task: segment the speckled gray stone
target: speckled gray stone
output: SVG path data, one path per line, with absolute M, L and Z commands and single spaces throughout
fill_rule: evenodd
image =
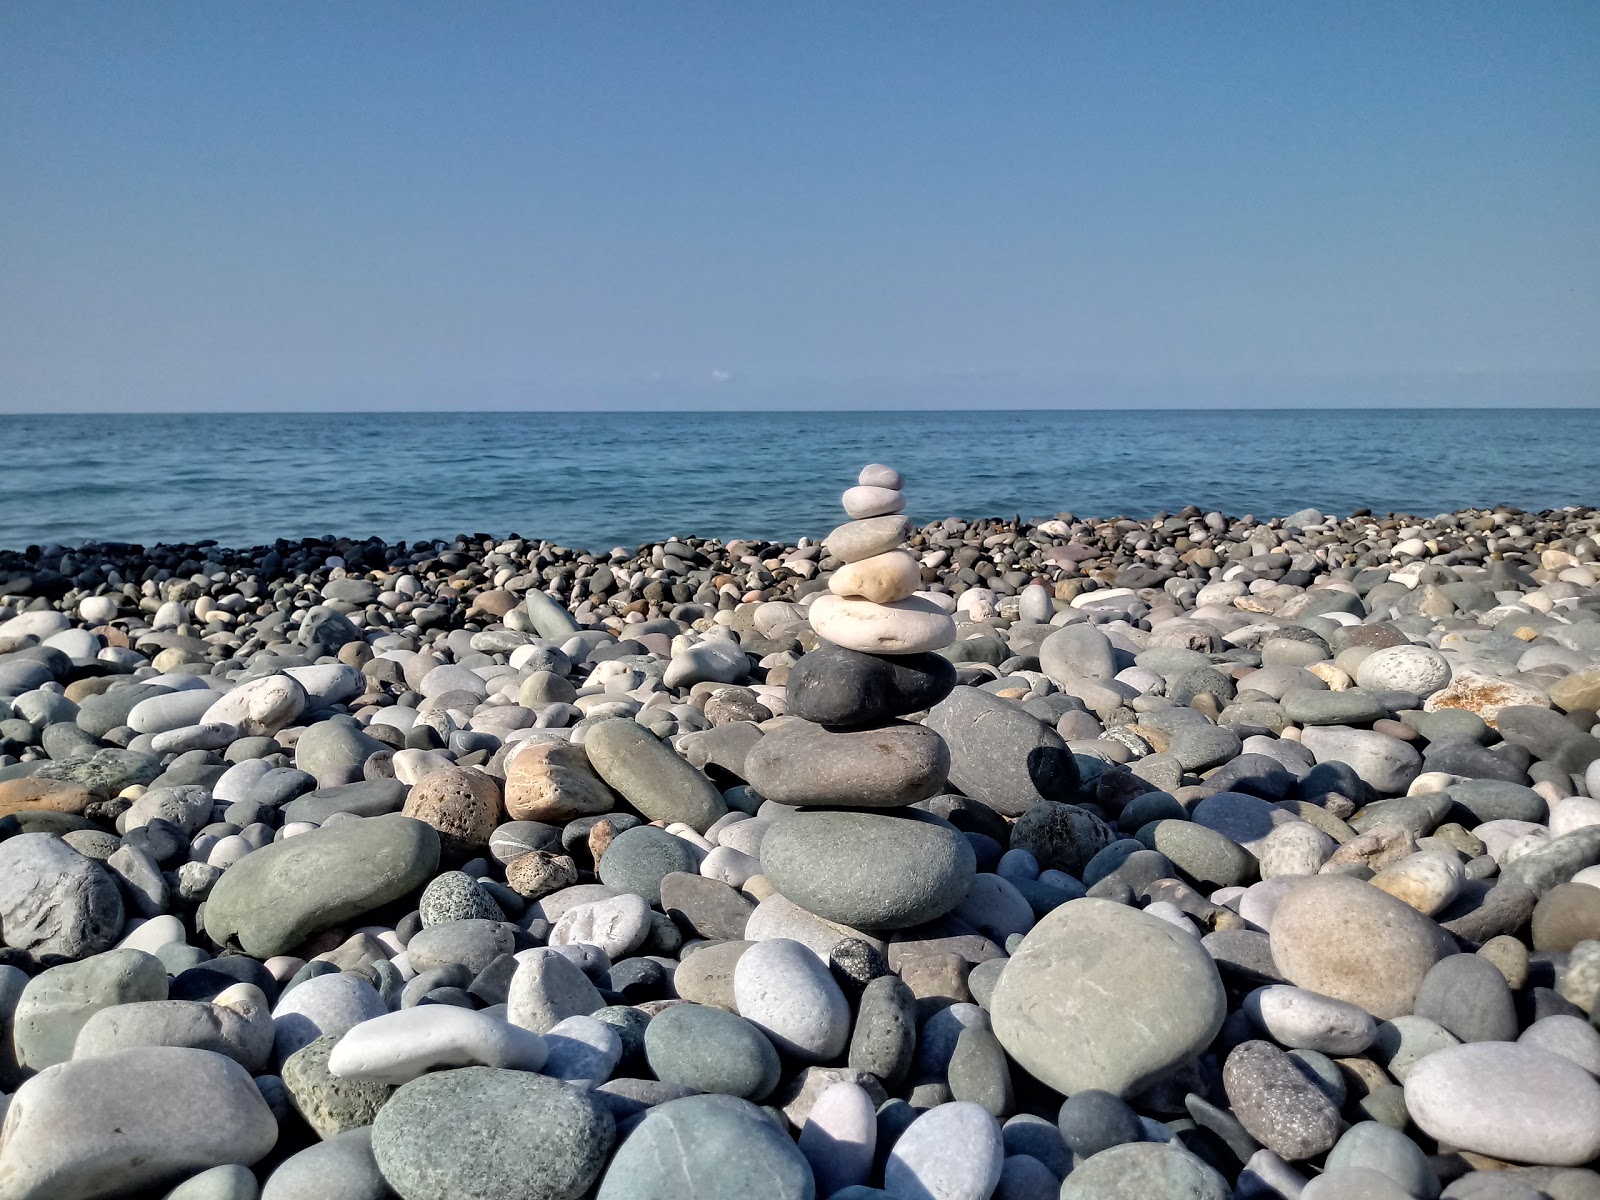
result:
M 817 1200 L 811 1168 L 791 1138 L 769 1115 L 746 1101 L 731 1096 L 701 1095 L 667 1101 L 648 1110 L 612 1159 L 596 1194 L 597 1200 L 762 1200 Z
M 599 1174 L 615 1139 L 615 1123 L 608 1109 L 583 1089 L 532 1073 L 485 1067 L 467 1067 L 423 1076 L 399 1088 L 379 1112 L 373 1126 L 373 1151 L 384 1178 L 405 1197 L 449 1196 L 457 1200 L 501 1200 L 509 1195 L 529 1200 L 574 1200 L 588 1189 Z

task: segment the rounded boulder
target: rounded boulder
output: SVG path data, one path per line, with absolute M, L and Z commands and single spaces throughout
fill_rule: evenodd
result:
M 1366 882 L 1348 876 L 1322 875 L 1298 880 L 1274 910 L 1270 932 L 1270 946 L 1277 969 L 1293 985 L 1358 1006 L 1382 1021 L 1411 1013 L 1423 980 L 1439 957 L 1454 950 L 1443 931 L 1415 908 Z
M 1195 938 L 1158 917 L 1104 900 L 1086 898 L 1068 902 L 1046 915 L 1023 940 L 1003 971 L 989 1003 L 994 1033 L 1011 1057 L 1042 1082 L 1066 1095 L 1095 1088 L 1123 1097 L 1156 1082 L 1203 1051 L 1220 1029 L 1226 1014 L 1226 997 L 1214 961 Z

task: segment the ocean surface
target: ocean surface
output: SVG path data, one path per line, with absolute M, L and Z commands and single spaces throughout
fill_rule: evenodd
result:
M 1600 504 L 1600 410 L 1361 410 L 430 413 L 97 414 L 0 416 L 0 547 L 106 540 L 143 543 L 209 540 L 236 547 L 325 534 L 412 540 L 468 533 L 516 534 L 599 551 L 688 534 L 792 539 L 823 535 L 843 518 L 837 496 L 867 461 L 888 461 L 907 476 L 908 513 L 921 522 L 948 516 L 1150 515 L 1192 504 L 1234 515 L 1280 516 L 1309 506 L 1344 515 L 1358 507 L 1423 515 L 1502 502 L 1529 509 Z

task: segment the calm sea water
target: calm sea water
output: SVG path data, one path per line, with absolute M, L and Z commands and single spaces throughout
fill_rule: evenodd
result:
M 786 538 L 823 534 L 842 518 L 836 498 L 864 462 L 887 461 L 907 475 L 908 512 L 920 522 L 946 516 L 1149 515 L 1194 504 L 1232 514 L 1281 515 L 1310 505 L 1343 515 L 1358 507 L 1429 515 L 1462 507 L 1508 503 L 1531 509 L 1600 503 L 1600 410 L 1465 410 L 1217 411 L 746 412 L 410 413 L 72 415 L 0 417 L 0 546 L 109 540 L 149 543 L 213 538 L 233 547 L 324 534 L 411 540 L 470 532 L 519 534 L 597 550 L 684 534 Z

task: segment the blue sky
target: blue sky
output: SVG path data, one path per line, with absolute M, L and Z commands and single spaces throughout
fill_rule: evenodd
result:
M 10 0 L 0 7 L 0 409 L 64 409 L 1119 403 L 1596 403 L 1600 373 L 1600 5 L 1584 2 L 1276 2 L 832 3 L 110 3 Z

